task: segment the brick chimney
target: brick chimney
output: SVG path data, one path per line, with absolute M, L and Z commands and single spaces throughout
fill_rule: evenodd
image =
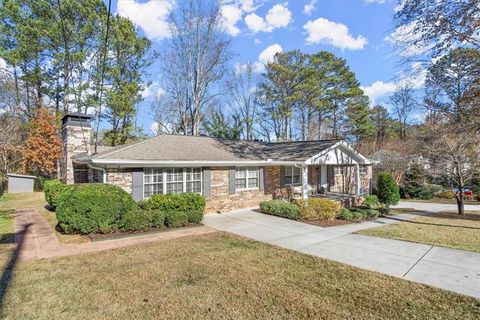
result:
M 62 157 L 60 165 L 60 173 L 61 181 L 67 184 L 73 184 L 75 181 L 74 166 L 72 161 L 72 157 L 83 155 L 90 155 L 90 150 L 91 128 L 90 122 L 91 116 L 78 113 L 67 113 L 62 119 Z

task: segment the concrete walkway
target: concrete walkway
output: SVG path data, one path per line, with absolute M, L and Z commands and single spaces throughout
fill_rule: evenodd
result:
M 77 244 L 63 244 L 59 242 L 49 224 L 41 214 L 34 210 L 20 210 L 15 212 L 15 242 L 20 246 L 16 251 L 16 259 L 21 260 L 30 260 L 72 255 L 102 251 L 112 249 L 125 247 L 133 245 L 173 239 L 186 236 L 206 234 L 211 233 L 216 231 L 207 227 L 202 226 L 172 230 L 146 235 L 131 236 L 126 238 L 107 240 Z
M 316 256 L 345 263 L 350 265 L 430 285 L 436 287 L 480 298 L 480 254 L 409 242 L 352 234 L 352 232 L 398 222 L 398 220 L 410 220 L 426 213 L 410 214 L 405 214 L 392 218 L 381 218 L 377 220 L 334 227 L 324 228 L 282 218 L 263 214 L 247 209 L 221 214 L 208 215 L 204 217 L 203 223 L 212 228 L 236 234 L 281 247 Z

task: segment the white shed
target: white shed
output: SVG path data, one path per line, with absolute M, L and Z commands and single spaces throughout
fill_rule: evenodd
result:
M 34 190 L 34 182 L 36 178 L 35 176 L 24 175 L 8 173 L 7 175 L 8 177 L 8 192 L 11 193 L 16 193 L 33 192 Z

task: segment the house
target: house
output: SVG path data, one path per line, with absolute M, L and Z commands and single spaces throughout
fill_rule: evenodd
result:
M 62 120 L 62 139 L 63 157 L 61 163 L 61 180 L 67 184 L 76 183 L 101 182 L 113 184 L 121 187 L 132 195 L 135 200 L 141 200 L 158 193 L 185 192 L 201 192 L 207 199 L 207 212 L 217 212 L 258 205 L 260 201 L 285 196 L 285 190 L 297 190 L 298 196 L 304 198 L 321 192 L 330 196 L 361 196 L 369 193 L 372 173 L 372 162 L 363 156 L 344 140 L 327 140 L 269 143 L 254 141 L 229 140 L 195 136 L 163 135 L 126 145 L 119 146 L 94 153 L 90 141 L 91 131 L 90 116 L 78 114 L 66 114 Z

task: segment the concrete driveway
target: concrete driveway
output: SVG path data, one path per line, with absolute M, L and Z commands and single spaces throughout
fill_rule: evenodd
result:
M 205 215 L 203 222 L 206 226 L 300 252 L 348 264 L 354 266 L 422 283 L 463 294 L 480 298 L 480 254 L 409 242 L 352 234 L 351 233 L 359 230 L 376 227 L 396 222 L 400 219 L 409 220 L 419 216 L 415 214 L 406 214 L 398 216 L 394 219 L 382 218 L 372 221 L 341 226 L 324 228 L 282 218 L 262 214 L 250 209 L 244 209 L 222 214 Z
M 410 201 L 399 201 L 401 202 L 397 205 L 392 208 L 413 208 L 417 210 L 430 211 L 430 212 L 447 211 L 456 211 L 457 209 L 456 204 L 450 204 L 430 203 L 426 203 Z M 480 202 L 479 205 L 465 205 L 465 210 L 470 211 L 480 211 Z

